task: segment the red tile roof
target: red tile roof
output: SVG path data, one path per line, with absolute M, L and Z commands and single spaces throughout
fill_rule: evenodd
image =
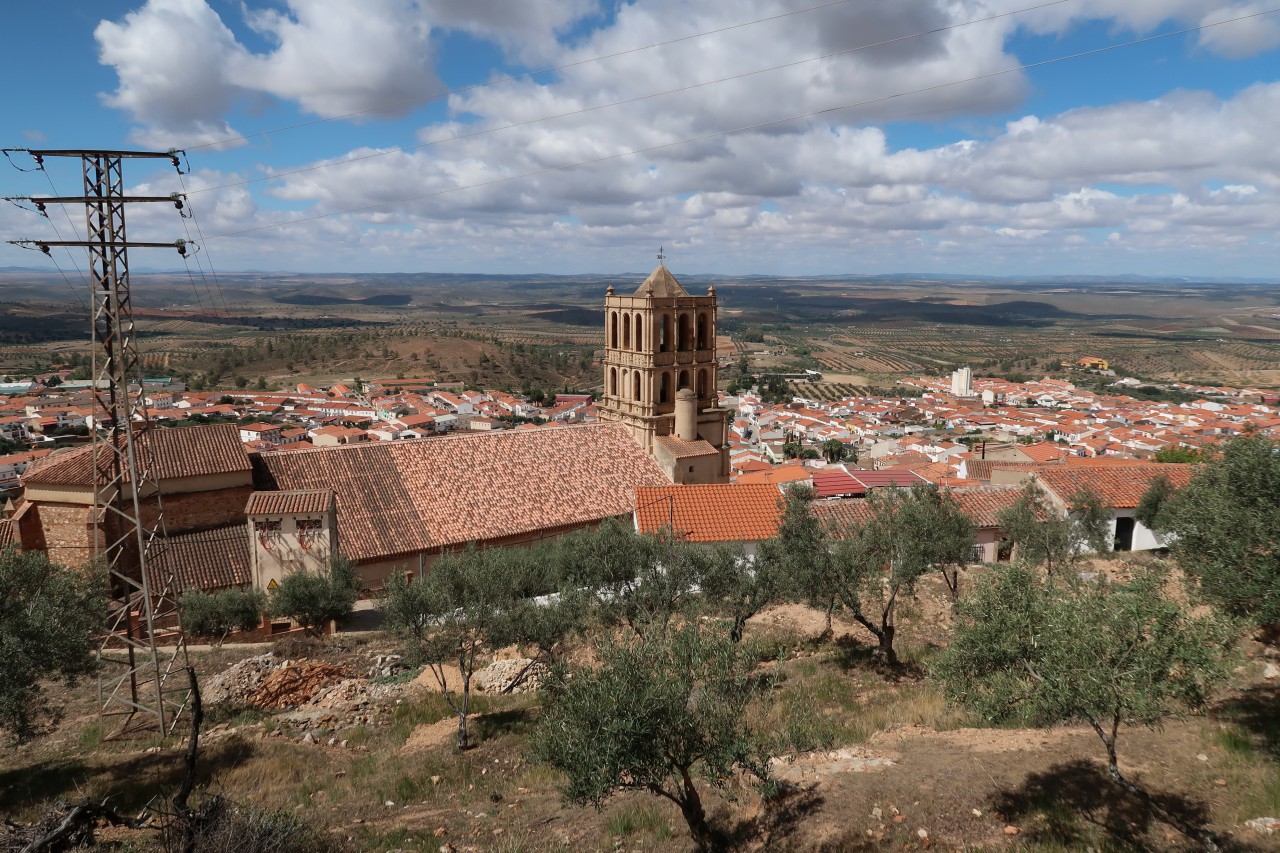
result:
M 675 436 L 659 436 L 654 438 L 654 442 L 666 450 L 675 459 L 689 458 L 712 455 L 716 455 L 720 452 L 708 442 L 704 440 L 686 441 Z
M 801 464 L 797 463 L 768 468 L 768 470 L 754 471 L 742 474 L 736 478 L 735 482 L 740 485 L 757 484 L 778 484 L 802 481 L 810 478 L 812 471 Z
M 334 493 L 329 489 L 314 490 L 275 491 L 255 492 L 251 494 L 245 509 L 245 515 L 322 514 L 326 513 L 333 507 Z
M 1014 471 L 1033 472 L 1041 470 L 1046 463 L 970 458 L 965 462 L 965 470 L 969 478 L 986 482 L 990 482 L 993 471 Z
M 192 588 L 211 590 L 247 585 L 252 582 L 250 555 L 250 540 L 246 524 L 235 524 L 203 531 L 170 536 L 159 541 L 153 557 L 148 564 L 148 582 L 152 590 L 158 590 L 168 572 L 174 572 L 177 593 Z
M 894 487 L 908 487 L 926 484 L 926 480 L 913 472 L 905 470 L 889 469 L 881 470 L 859 470 L 852 472 L 852 476 L 867 488 Z
M 475 542 L 485 542 L 585 524 L 632 512 L 635 487 L 666 485 L 670 483 L 622 424 L 604 423 L 560 428 L 467 433 L 445 437 L 318 448 L 287 453 L 263 452 L 255 460 L 256 486 L 261 490 L 333 489 L 337 494 L 339 535 L 345 555 L 364 562 Z
M 839 496 L 862 496 L 866 494 L 866 486 L 856 480 L 845 469 L 829 469 L 825 470 L 815 470 L 812 474 L 813 485 L 819 498 L 829 498 Z
M 1185 487 L 1196 473 L 1197 466 L 1188 464 L 1135 463 L 1130 465 L 1098 467 L 1084 466 L 1071 466 L 1047 468 L 1037 474 L 1040 483 L 1065 502 L 1073 494 L 1087 487 L 1096 491 L 1105 505 L 1114 508 L 1135 508 L 1153 480 L 1163 474 L 1175 489 Z
M 1021 445 L 1018 449 L 1032 460 L 1038 462 L 1047 462 L 1059 460 L 1070 455 L 1069 451 L 1060 446 L 1044 443 Z
M 677 533 L 691 542 L 747 542 L 767 539 L 776 533 L 781 515 L 781 495 L 775 485 L 712 484 L 636 488 L 636 516 L 638 528 L 642 533 L 654 533 L 671 524 Z
M 1020 487 L 979 487 L 965 489 L 943 490 L 955 498 L 963 512 L 970 517 L 977 528 L 999 528 L 998 514 L 1017 500 L 1022 491 Z M 814 504 L 814 511 L 817 517 L 837 527 L 863 524 L 870 516 L 870 503 L 862 500 L 851 500 Z
M 233 423 L 175 428 L 154 428 L 143 434 L 137 443 L 140 459 L 150 459 L 153 477 L 163 480 L 251 471 L 251 464 L 240 440 L 238 426 Z M 53 454 L 30 467 L 24 477 L 24 482 L 30 485 L 90 485 L 93 447 L 84 446 L 69 451 Z M 101 453 L 98 460 L 100 478 L 105 478 L 109 469 L 109 454 Z

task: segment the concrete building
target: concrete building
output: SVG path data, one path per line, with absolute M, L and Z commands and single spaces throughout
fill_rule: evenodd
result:
M 966 366 L 958 369 L 951 374 L 951 388 L 953 396 L 962 397 L 969 397 L 973 396 L 972 374 L 971 368 Z

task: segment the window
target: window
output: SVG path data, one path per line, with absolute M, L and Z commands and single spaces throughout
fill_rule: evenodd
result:
M 637 350 L 645 350 L 643 334 L 643 323 L 642 316 L 638 314 L 635 317 L 635 346 Z
M 633 397 L 635 401 L 641 401 L 641 377 L 639 371 L 636 371 L 633 375 Z
M 281 537 L 282 523 L 280 519 L 263 519 L 254 521 L 254 528 L 261 546 L 269 552 Z
M 322 521 L 318 519 L 299 519 L 297 522 L 297 535 L 300 547 L 305 551 L 309 550 L 315 542 L 319 541 L 322 534 Z
M 699 350 L 704 350 L 708 348 L 708 319 L 706 313 L 699 313 L 697 319 L 697 339 L 696 348 Z
M 608 394 L 613 395 L 617 395 L 617 372 L 616 368 L 610 368 Z
M 664 371 L 661 375 L 660 380 L 659 403 L 668 403 L 670 400 L 670 374 Z
M 682 313 L 678 319 L 678 351 L 688 351 L 691 347 L 691 333 L 689 315 Z
M 622 349 L 631 349 L 631 326 L 630 317 L 624 316 L 622 323 L 622 330 L 623 334 Z
M 611 315 L 611 324 L 610 347 L 615 349 L 618 348 L 618 315 L 615 310 Z

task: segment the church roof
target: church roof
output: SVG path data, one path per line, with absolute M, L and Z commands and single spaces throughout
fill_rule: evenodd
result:
M 667 269 L 664 264 L 660 263 L 635 292 L 634 296 L 647 296 L 652 287 L 652 295 L 657 298 L 683 296 L 689 295 L 678 281 Z
M 343 552 L 356 561 L 370 561 L 475 542 L 488 542 L 591 523 L 632 512 L 635 487 L 666 485 L 669 481 L 624 425 L 616 423 L 458 434 L 424 439 L 371 442 L 288 452 L 264 452 L 253 459 L 259 491 L 334 490 Z
M 152 477 L 159 480 L 249 472 L 251 468 L 249 457 L 240 441 L 239 428 L 236 424 L 219 424 L 182 428 L 153 428 L 141 434 L 136 445 L 139 457 L 150 460 Z M 28 468 L 23 479 L 28 486 L 90 486 L 94 462 L 92 446 L 86 445 L 75 449 L 51 454 Z M 98 457 L 99 482 L 105 482 L 110 475 L 110 454 L 104 450 Z

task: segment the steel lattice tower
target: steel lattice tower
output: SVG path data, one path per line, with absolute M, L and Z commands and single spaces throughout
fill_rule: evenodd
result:
M 87 247 L 92 288 L 93 393 L 95 400 L 91 455 L 94 503 L 91 524 L 93 558 L 108 571 L 110 607 L 99 656 L 105 667 L 119 666 L 116 674 L 100 676 L 101 716 L 124 718 L 113 737 L 147 729 L 169 735 L 187 707 L 189 688 L 183 670 L 187 663 L 186 644 L 178 622 L 176 579 L 171 569 L 159 575 L 155 570 L 165 534 L 162 500 L 149 435 L 151 429 L 131 304 L 128 248 L 176 247 L 185 257 L 185 243 L 131 243 L 126 238 L 125 205 L 137 202 L 168 202 L 182 209 L 182 196 L 126 196 L 123 191 L 123 160 L 131 158 L 165 158 L 179 168 L 177 152 L 30 150 L 40 168 L 47 157 L 76 157 L 82 160 L 84 197 L 28 198 L 43 212 L 46 204 L 83 203 L 86 213 L 87 241 L 27 241 L 47 253 L 52 246 Z M 131 395 L 130 384 L 136 380 L 138 392 Z

